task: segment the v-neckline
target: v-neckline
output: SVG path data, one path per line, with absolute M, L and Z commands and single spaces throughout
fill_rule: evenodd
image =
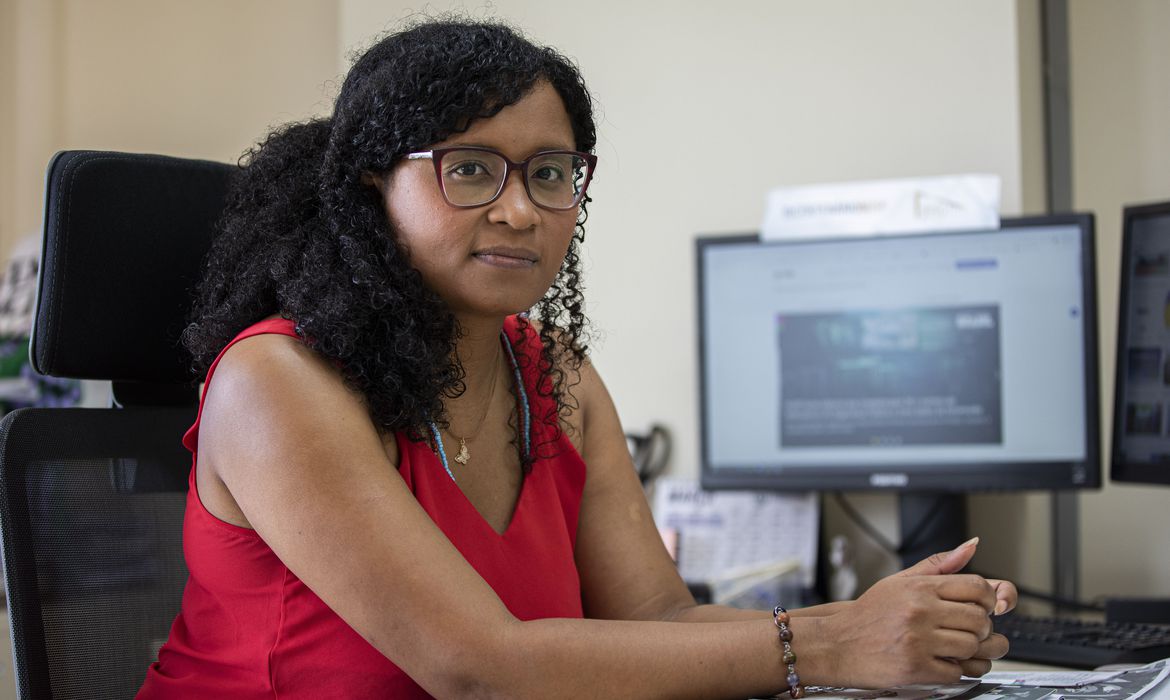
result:
M 459 485 L 449 467 L 441 435 L 436 425 L 432 421 L 429 425 L 437 451 L 432 454 L 439 463 L 442 472 L 449 476 L 449 482 L 459 494 L 463 502 L 475 513 L 476 517 L 485 527 L 499 538 L 506 538 L 517 518 L 532 474 L 523 474 L 520 489 L 503 530 L 497 530 L 478 509 Z M 507 353 L 514 376 L 518 415 L 523 424 L 521 439 L 523 443 L 522 463 L 531 450 L 531 408 L 529 404 L 528 391 L 512 345 L 512 341 L 505 328 L 500 330 L 500 340 Z
M 463 504 L 475 514 L 476 518 L 481 525 L 501 539 L 506 539 L 520 515 L 522 504 L 529 489 L 529 484 L 535 473 L 531 471 L 523 476 L 521 485 L 507 522 L 502 531 L 496 529 L 470 500 L 456 481 L 449 479 L 444 479 L 458 494 Z

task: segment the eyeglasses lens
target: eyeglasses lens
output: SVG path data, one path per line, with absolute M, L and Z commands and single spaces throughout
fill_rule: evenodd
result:
M 440 164 L 445 195 L 452 204 L 459 206 L 474 206 L 490 201 L 501 190 L 507 169 L 505 161 L 499 155 L 479 150 L 456 150 L 445 153 Z M 528 162 L 526 172 L 528 192 L 536 204 L 555 209 L 568 209 L 578 204 L 582 194 L 582 188 L 588 180 L 589 163 L 579 156 L 569 152 L 548 152 L 536 156 Z
M 528 188 L 533 199 L 537 204 L 560 209 L 569 208 L 578 203 L 583 185 L 587 180 L 588 165 L 585 160 L 571 153 L 554 152 L 541 155 L 528 163 L 527 174 Z

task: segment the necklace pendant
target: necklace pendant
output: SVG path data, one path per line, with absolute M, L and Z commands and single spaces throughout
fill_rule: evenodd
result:
M 460 447 L 457 454 L 454 458 L 455 461 L 462 465 L 466 465 L 470 459 L 470 454 L 464 438 L 460 438 Z

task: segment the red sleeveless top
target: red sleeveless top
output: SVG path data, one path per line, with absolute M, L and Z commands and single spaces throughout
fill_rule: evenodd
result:
M 427 698 L 426 692 L 343 621 L 281 562 L 256 531 L 223 522 L 204 509 L 197 491 L 194 465 L 200 425 L 198 417 L 182 441 L 194 456 L 184 523 L 184 553 L 190 574 L 179 613 L 137 697 L 142 699 L 229 698 L 234 699 Z M 556 407 L 536 393 L 539 342 L 531 328 L 521 334 L 515 317 L 507 319 L 505 330 L 515 349 L 531 406 L 533 453 L 538 457 L 525 480 L 510 523 L 502 536 L 494 531 L 450 478 L 428 445 L 396 434 L 400 474 L 427 513 L 518 619 L 583 617 L 574 550 L 579 508 L 585 477 L 585 464 L 569 441 L 540 419 Z M 248 327 L 231 342 L 268 332 L 296 337 L 291 320 L 273 318 Z M 223 352 L 206 375 L 209 383 Z

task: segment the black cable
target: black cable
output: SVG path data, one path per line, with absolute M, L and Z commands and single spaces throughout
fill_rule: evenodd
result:
M 853 523 L 881 547 L 892 554 L 900 554 L 898 546 L 888 539 L 855 510 L 853 506 L 846 500 L 842 492 L 833 492 L 834 499 L 838 505 L 845 513 Z
M 895 545 L 861 516 L 845 498 L 842 492 L 833 492 L 836 502 L 855 524 L 887 551 L 900 556 L 918 545 L 922 535 L 941 511 L 947 501 L 941 497 L 935 499 L 934 503 L 929 510 L 910 531 L 903 539 L 902 545 Z
M 899 556 L 914 544 L 931 520 L 936 516 L 944 502 L 942 498 L 937 499 L 931 509 L 913 529 L 901 546 L 896 545 L 879 531 L 850 504 L 841 492 L 833 492 L 834 500 L 850 520 L 863 532 L 882 548 L 892 554 Z M 1081 611 L 1104 612 L 1104 606 L 1100 604 L 1083 602 L 1057 596 L 1016 584 L 1016 589 L 1020 596 L 1038 600 L 1068 609 Z M 1003 577 L 969 570 L 967 571 L 989 579 L 999 579 Z

